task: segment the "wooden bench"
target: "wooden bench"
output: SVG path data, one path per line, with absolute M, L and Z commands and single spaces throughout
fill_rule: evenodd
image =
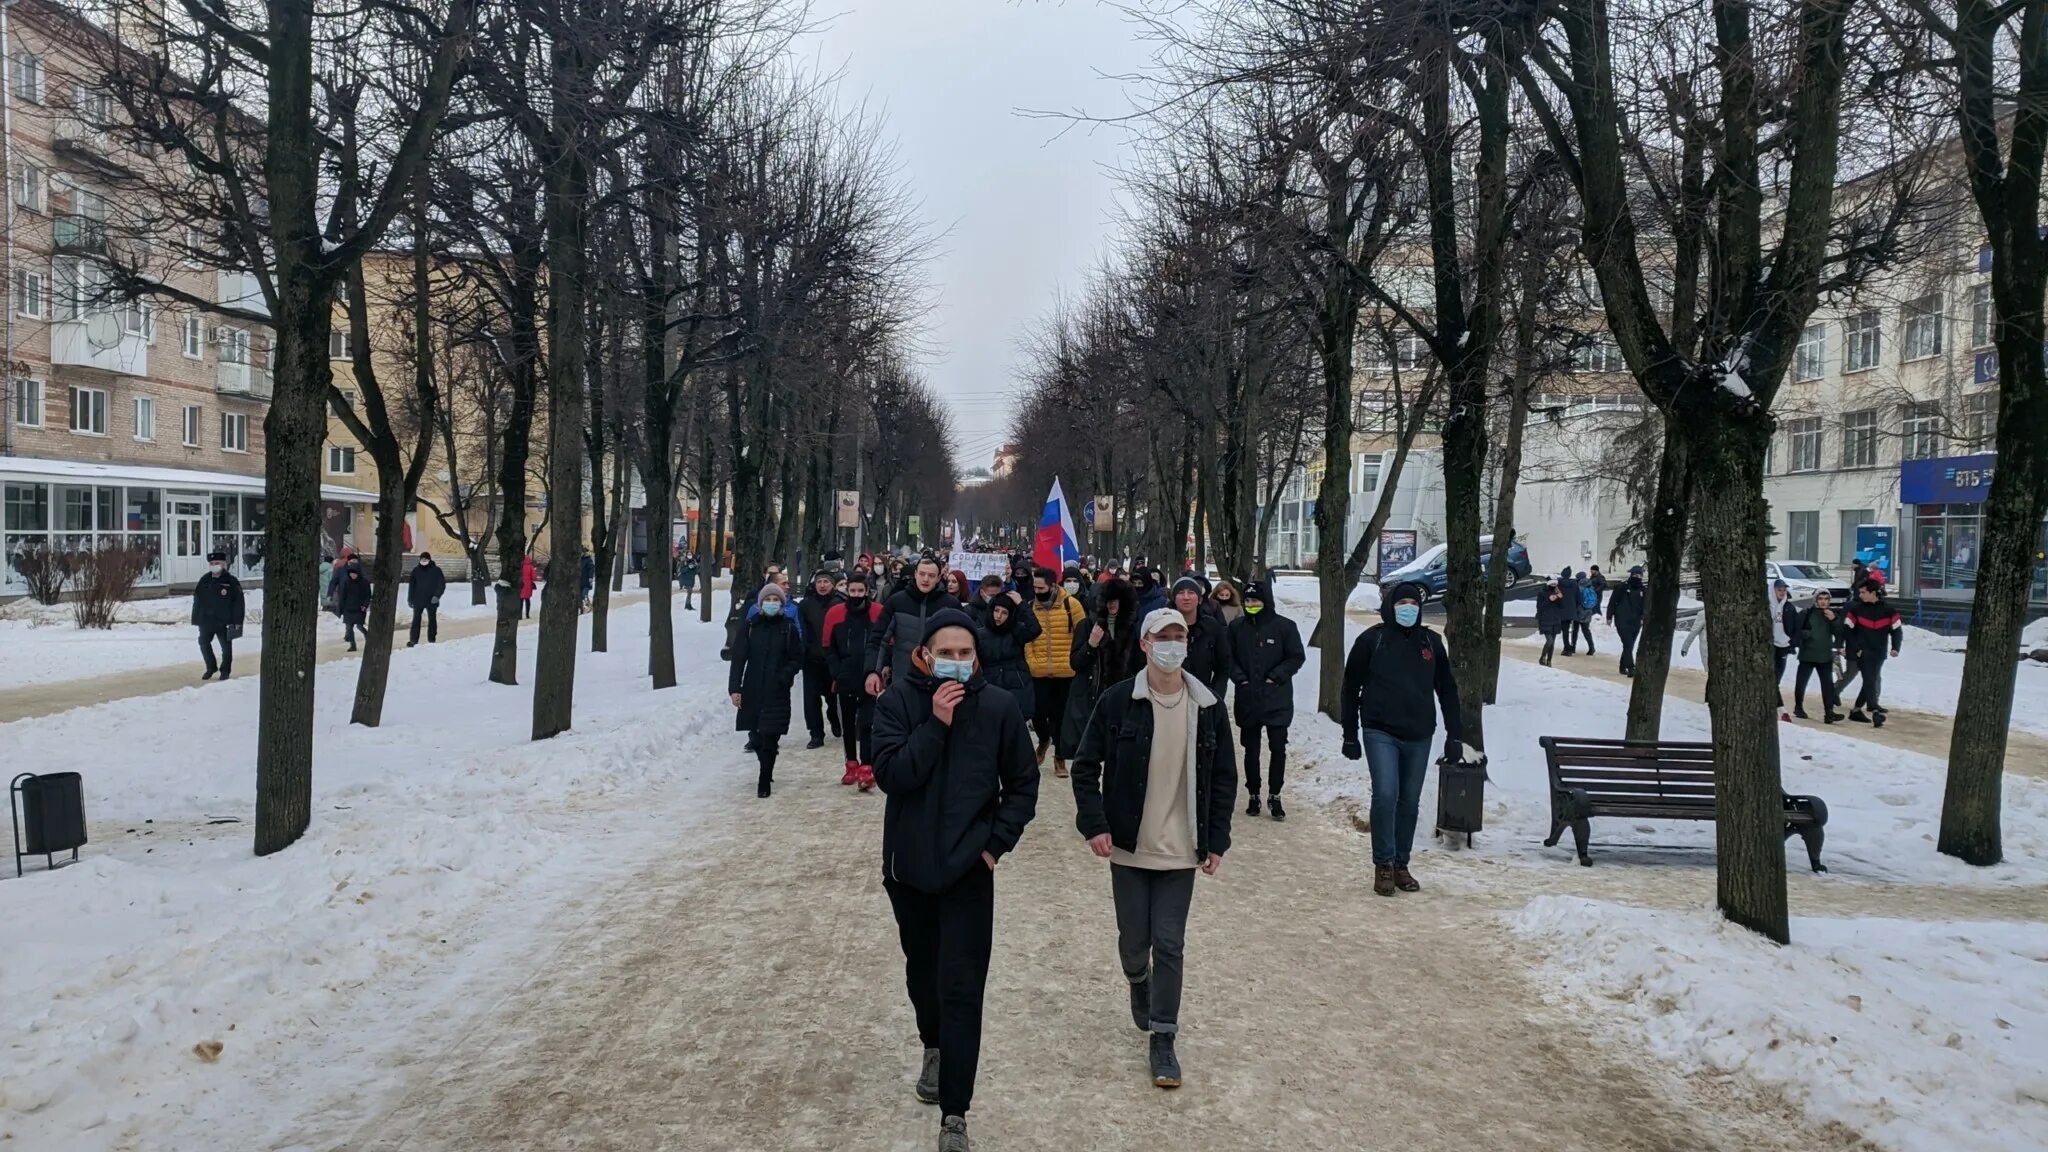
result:
M 1714 821 L 1716 783 L 1711 743 L 1674 741 L 1642 742 L 1545 736 L 1539 740 L 1546 754 L 1552 802 L 1552 830 L 1544 846 L 1556 846 L 1565 828 L 1571 828 L 1580 864 L 1591 866 L 1587 850 L 1590 817 Z M 1814 872 L 1826 872 L 1820 860 L 1828 809 L 1820 797 L 1785 794 L 1783 800 L 1785 837 L 1802 836 Z

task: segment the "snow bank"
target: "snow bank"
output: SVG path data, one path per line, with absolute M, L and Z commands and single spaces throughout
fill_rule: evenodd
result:
M 2048 1130 L 2048 925 L 2019 922 L 1920 922 L 1884 919 L 1794 919 L 1791 946 L 1779 948 L 1709 912 L 1650 911 L 1567 897 L 1542 897 L 1510 920 L 1515 931 L 1541 958 L 1549 998 L 1591 1008 L 1594 1019 L 1632 1024 L 1654 1054 L 1690 1072 L 1736 1073 L 1783 1091 L 1818 1122 L 1839 1121 L 1891 1152 L 1998 1152 L 2041 1147 Z
M 216 684 L 0 726 L 10 765 L 83 770 L 92 841 L 80 865 L 0 882 L 0 1016 L 14 1032 L 0 1054 L 0 1128 L 23 1150 L 295 1146 L 303 1116 L 275 1101 L 355 1100 L 395 1086 L 423 1029 L 451 1036 L 536 938 L 562 938 L 561 913 L 694 823 L 704 789 L 744 778 L 716 652 L 720 626 L 678 622 L 682 688 L 657 694 L 645 686 L 644 605 L 613 613 L 614 653 L 580 653 L 575 731 L 542 743 L 529 743 L 533 631 L 522 630 L 522 687 L 486 683 L 490 636 L 398 652 L 382 728 L 348 726 L 355 663 L 320 667 L 312 830 L 291 849 L 261 860 L 250 854 L 256 681 Z

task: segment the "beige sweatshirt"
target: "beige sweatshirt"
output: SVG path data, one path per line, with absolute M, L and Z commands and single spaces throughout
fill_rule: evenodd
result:
M 1153 870 L 1187 869 L 1197 867 L 1190 761 L 1197 706 L 1186 689 L 1168 696 L 1153 694 L 1143 673 L 1137 679 L 1153 710 L 1153 735 L 1149 754 L 1146 796 L 1134 851 L 1113 850 L 1112 863 Z

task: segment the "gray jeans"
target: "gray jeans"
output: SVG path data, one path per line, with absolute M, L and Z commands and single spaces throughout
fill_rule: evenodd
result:
M 1125 977 L 1133 984 L 1150 979 L 1150 1031 L 1170 1035 L 1176 1033 L 1183 982 L 1183 961 L 1187 923 L 1197 869 L 1154 870 L 1111 864 L 1112 887 L 1119 934 L 1119 954 Z

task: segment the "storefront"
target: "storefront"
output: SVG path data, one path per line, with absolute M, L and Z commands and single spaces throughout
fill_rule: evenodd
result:
M 59 553 L 120 542 L 144 550 L 153 558 L 139 585 L 144 588 L 187 588 L 205 572 L 210 551 L 226 553 L 231 570 L 245 581 L 260 581 L 264 575 L 264 535 L 267 519 L 262 477 L 152 467 L 0 457 L 0 557 L 0 599 L 21 595 L 27 590 L 16 561 L 27 550 L 41 545 Z M 369 492 L 331 485 L 323 486 L 323 502 L 332 505 L 364 504 L 375 499 Z
M 1961 457 L 1906 461 L 1900 469 L 1900 496 L 1905 536 L 1901 549 L 1905 565 L 1903 591 L 1927 599 L 1967 600 L 1974 595 L 1982 538 L 1982 505 L 1988 494 L 1998 458 L 1994 453 Z M 2032 596 L 2036 602 L 2048 602 L 2048 563 L 2037 563 Z M 2043 524 L 2037 553 L 2048 554 L 2048 523 Z

